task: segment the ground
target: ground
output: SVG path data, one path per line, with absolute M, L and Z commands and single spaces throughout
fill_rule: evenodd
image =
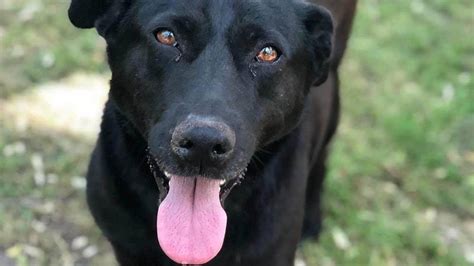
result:
M 324 198 L 324 229 L 319 242 L 306 242 L 299 248 L 297 265 L 474 265 L 474 122 L 474 3 L 469 0 L 405 0 L 395 1 L 363 0 L 360 4 L 348 53 L 341 68 L 343 111 L 341 123 L 332 147 L 332 153 Z M 85 175 L 88 157 L 95 142 L 102 104 L 107 95 L 107 81 L 110 75 L 104 62 L 104 43 L 93 30 L 77 31 L 67 22 L 66 11 L 68 1 L 48 0 L 1 0 L 0 8 L 0 265 L 107 265 L 115 263 L 110 248 L 94 224 L 87 210 L 84 197 Z

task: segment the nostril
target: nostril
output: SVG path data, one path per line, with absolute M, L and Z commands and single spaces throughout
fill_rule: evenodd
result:
M 187 149 L 191 149 L 194 145 L 192 141 L 188 139 L 183 139 L 183 140 L 179 142 L 179 147 L 182 148 Z
M 215 145 L 214 145 L 212 149 L 212 153 L 216 155 L 222 155 L 228 152 L 228 148 L 227 150 L 226 147 L 222 144 L 217 144 Z

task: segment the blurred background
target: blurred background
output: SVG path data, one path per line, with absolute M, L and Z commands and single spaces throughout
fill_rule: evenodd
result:
M 470 0 L 361 0 L 350 45 L 341 69 L 343 112 L 338 134 L 334 142 L 324 198 L 325 220 L 320 242 L 306 242 L 298 251 L 298 265 L 474 265 L 474 2 Z M 104 57 L 105 44 L 93 30 L 80 31 L 70 25 L 66 16 L 68 0 L 0 0 L 0 265 L 114 265 L 110 248 L 94 224 L 86 207 L 84 194 L 86 166 L 96 138 L 103 103 L 106 98 L 109 74 Z

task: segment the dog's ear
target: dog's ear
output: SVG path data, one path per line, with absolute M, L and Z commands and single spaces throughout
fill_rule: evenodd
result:
M 131 0 L 72 0 L 68 12 L 69 18 L 72 24 L 77 27 L 86 29 L 95 27 L 98 32 L 101 36 L 105 36 L 108 31 L 114 23 L 118 21 L 125 10 L 127 10 L 131 3 Z
M 95 26 L 95 23 L 100 16 L 104 14 L 110 5 L 112 0 L 72 0 L 68 11 L 69 19 L 73 25 L 79 28 L 91 28 Z
M 316 86 L 321 84 L 326 81 L 329 71 L 332 48 L 334 27 L 331 13 L 326 9 L 318 5 L 305 3 L 302 8 L 303 16 L 303 22 L 309 35 L 309 39 L 314 56 L 313 60 L 314 68 L 316 72 L 316 77 L 314 83 Z

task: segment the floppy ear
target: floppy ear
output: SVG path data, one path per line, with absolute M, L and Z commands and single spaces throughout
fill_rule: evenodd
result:
M 314 57 L 313 59 L 314 69 L 316 72 L 316 76 L 314 85 L 319 85 L 326 81 L 329 71 L 333 39 L 333 31 L 334 29 L 332 15 L 328 10 L 320 6 L 313 4 L 304 4 L 303 11 L 303 22 L 309 35 L 309 39 L 313 52 Z
M 110 5 L 111 0 L 72 0 L 68 11 L 69 19 L 73 25 L 79 28 L 91 28 L 95 26 L 95 23 L 99 17 L 105 13 L 107 9 Z

